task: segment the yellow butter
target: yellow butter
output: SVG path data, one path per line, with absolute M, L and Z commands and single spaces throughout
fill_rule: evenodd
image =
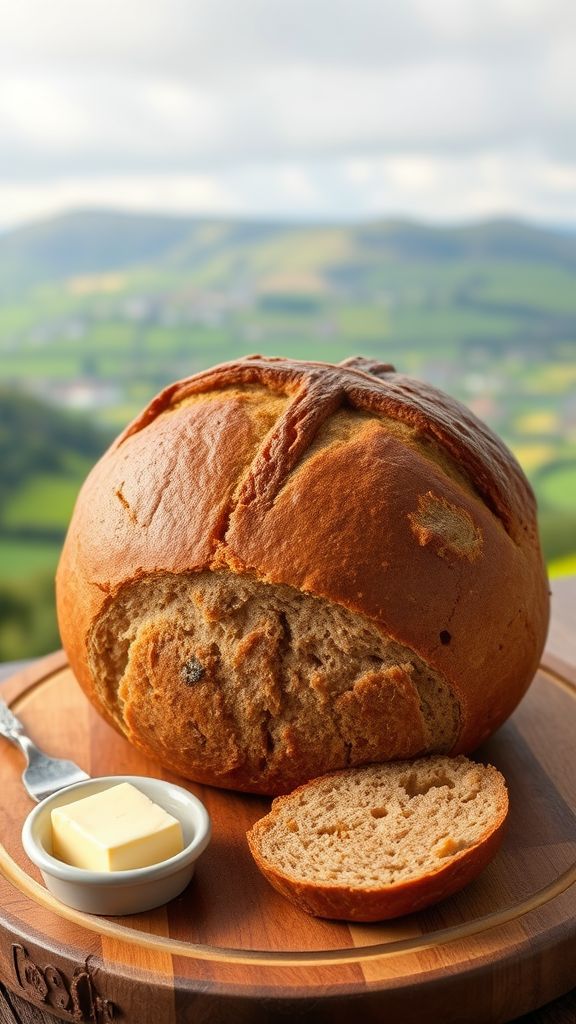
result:
M 169 858 L 182 850 L 184 845 L 181 823 L 130 783 L 121 783 L 100 792 L 52 810 L 51 815 L 53 855 L 71 865 L 89 870 L 110 872 L 145 867 Z

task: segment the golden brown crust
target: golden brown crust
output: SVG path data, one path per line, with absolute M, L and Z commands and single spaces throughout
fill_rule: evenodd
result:
M 546 578 L 539 547 L 533 494 L 518 465 L 503 443 L 463 406 L 432 388 L 393 372 L 390 367 L 357 359 L 345 366 L 251 357 L 212 369 L 170 386 L 125 430 L 90 474 L 78 499 L 57 573 L 58 614 L 63 643 L 82 686 L 98 705 L 86 652 L 89 631 L 123 586 L 156 573 L 180 573 L 222 567 L 273 584 L 285 584 L 349 608 L 374 621 L 383 632 L 414 651 L 449 682 L 462 709 L 462 729 L 454 751 L 470 751 L 508 717 L 535 673 L 546 635 L 549 603 Z M 346 439 L 306 452 L 341 407 L 358 415 L 358 426 Z

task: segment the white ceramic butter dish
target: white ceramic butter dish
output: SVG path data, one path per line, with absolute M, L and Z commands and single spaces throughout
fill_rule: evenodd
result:
M 211 832 L 210 818 L 202 802 L 182 787 L 157 779 L 135 776 L 109 776 L 86 780 L 58 791 L 45 799 L 29 814 L 23 826 L 22 841 L 27 855 L 39 868 L 48 889 L 63 903 L 87 913 L 105 915 L 126 915 L 152 909 L 165 903 L 179 895 L 192 879 L 197 859 L 209 843 Z M 124 782 L 130 783 L 182 823 L 184 849 L 170 858 L 146 867 L 117 871 L 90 871 L 67 864 L 53 856 L 51 814 L 53 809 L 102 791 Z

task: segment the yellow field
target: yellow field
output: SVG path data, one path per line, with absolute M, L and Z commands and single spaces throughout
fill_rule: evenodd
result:
M 542 443 L 516 443 L 511 446 L 513 452 L 525 472 L 529 474 L 555 457 L 556 450 L 553 446 Z
M 516 419 L 515 426 L 518 432 L 522 434 L 532 434 L 536 435 L 541 434 L 554 433 L 559 427 L 559 419 L 556 413 L 544 410 L 541 410 L 523 414 Z
M 555 578 L 572 575 L 576 575 L 576 554 L 572 554 L 552 561 L 548 564 L 548 571 L 550 578 Z
M 70 293 L 77 296 L 81 296 L 93 294 L 114 294 L 123 290 L 126 285 L 126 276 L 118 273 L 103 273 L 99 274 L 92 274 L 73 277 L 68 282 L 68 289 Z

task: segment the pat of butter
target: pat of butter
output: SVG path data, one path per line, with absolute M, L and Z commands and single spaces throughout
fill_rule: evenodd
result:
M 121 783 L 100 792 L 51 810 L 53 855 L 71 865 L 88 870 L 112 872 L 149 866 L 171 857 L 181 851 L 184 847 L 181 823 L 130 783 Z

